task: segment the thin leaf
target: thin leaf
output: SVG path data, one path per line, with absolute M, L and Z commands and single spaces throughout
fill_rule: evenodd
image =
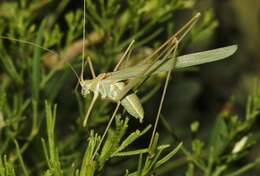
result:
M 0 51 L 0 62 L 2 65 L 3 69 L 5 69 L 8 74 L 16 83 L 20 84 L 24 83 L 23 82 L 21 75 L 18 73 L 14 63 L 9 55 L 1 48 Z
M 119 157 L 125 156 L 123 157 L 128 156 L 137 155 L 145 153 L 148 153 L 149 150 L 146 148 L 144 149 L 140 149 L 131 151 L 121 152 L 113 154 L 113 156 L 121 156 Z
M 140 154 L 139 157 L 138 163 L 137 176 L 141 176 L 142 168 L 142 154 Z
M 248 171 L 253 168 L 257 166 L 256 165 L 260 162 L 260 157 L 255 160 L 255 161 L 245 165 L 239 169 L 231 173 L 227 174 L 227 176 L 237 176 L 241 175 L 245 172 Z
M 23 173 L 25 176 L 29 176 L 29 174 L 24 162 L 22 156 L 20 148 L 17 141 L 15 139 L 14 141 L 15 145 L 17 154 L 18 156 L 19 162 L 20 162 Z
M 212 153 L 214 160 L 220 155 L 227 146 L 229 141 L 227 140 L 228 138 L 228 127 L 223 117 L 221 116 L 217 118 L 211 133 L 210 141 L 209 146 L 213 148 Z
M 171 151 L 171 152 L 164 157 L 155 164 L 155 168 L 156 168 L 160 166 L 166 162 L 170 159 L 178 152 L 180 148 L 183 144 L 182 142 L 180 143 L 179 143 L 177 147 Z
M 138 138 L 145 134 L 145 133 L 153 126 L 149 125 L 141 132 L 138 130 L 137 130 L 129 135 L 121 144 L 113 154 L 114 155 L 115 155 L 119 152 L 123 150 L 128 146 L 134 141 Z
M 38 47 L 34 47 L 32 63 L 32 94 L 35 99 L 38 99 L 39 97 L 40 81 L 41 83 L 40 74 L 40 59 L 41 49 Z M 45 22 L 44 20 L 41 24 L 41 25 L 37 34 L 36 44 L 39 45 L 41 45 L 42 41 L 43 41 L 44 33 Z

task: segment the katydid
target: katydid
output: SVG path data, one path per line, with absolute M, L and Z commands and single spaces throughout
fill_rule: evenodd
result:
M 82 88 L 81 92 L 84 97 L 92 91 L 94 95 L 86 115 L 83 125 L 86 126 L 88 117 L 89 117 L 95 102 L 100 94 L 102 99 L 103 98 L 109 99 L 117 103 L 117 106 L 102 137 L 101 142 L 106 134 L 107 130 L 109 127 L 119 108 L 120 103 L 124 107 L 129 114 L 137 118 L 140 122 L 143 120 L 144 116 L 143 108 L 136 94 L 129 91 L 143 82 L 150 75 L 160 72 L 168 72 L 167 79 L 164 89 L 162 98 L 156 119 L 156 122 L 154 126 L 154 131 L 151 138 L 153 138 L 156 128 L 166 90 L 167 85 L 169 81 L 170 74 L 173 69 L 178 69 L 223 59 L 231 55 L 236 51 L 237 47 L 236 45 L 226 47 L 187 55 L 177 57 L 176 54 L 179 43 L 183 38 L 191 29 L 201 15 L 198 13 L 185 25 L 149 56 L 145 58 L 142 62 L 134 66 L 118 70 L 123 61 L 129 54 L 134 42 L 132 42 L 126 50 L 122 57 L 113 71 L 114 72 L 104 73 L 96 76 L 91 62 L 89 58 L 87 59 L 93 78 L 92 80 L 84 80 L 83 76 L 84 58 L 84 49 L 82 50 L 83 54 L 81 75 L 78 78 Z M 3 39 L 7 39 L 35 46 L 53 53 L 55 52 L 31 42 L 26 41 L 3 36 L 0 36 Z M 82 33 L 85 40 L 85 29 Z M 102 143 L 100 143 L 96 150 L 97 151 Z M 84 39 L 83 41 L 83 47 L 84 45 Z
M 82 126 L 86 126 L 89 117 L 92 109 L 99 95 L 101 95 L 101 99 L 108 99 L 114 102 L 120 103 L 125 109 L 128 113 L 138 119 L 142 122 L 144 115 L 144 111 L 139 99 L 134 92 L 129 94 L 130 90 L 141 82 L 150 74 L 154 72 L 158 68 L 150 69 L 159 59 L 162 63 L 168 60 L 171 54 L 175 53 L 178 44 L 186 34 L 190 31 L 192 27 L 197 21 L 201 13 L 198 13 L 185 25 L 175 34 L 171 37 L 163 44 L 157 49 L 149 56 L 142 61 L 139 65 L 144 67 L 142 74 L 147 76 L 137 76 L 131 79 L 123 79 L 119 80 L 113 79 L 113 72 L 107 73 L 102 73 L 96 77 L 94 71 L 91 66 L 92 64 L 88 58 L 88 62 L 92 73 L 93 79 L 89 80 L 84 80 L 83 76 L 84 56 L 84 52 L 83 50 L 82 69 L 79 82 L 81 86 L 81 92 L 83 96 L 87 96 L 91 91 L 94 95 L 87 112 Z M 116 67 L 115 66 L 114 72 L 118 71 L 119 66 L 128 54 L 133 42 L 129 46 L 126 50 Z M 83 31 L 83 38 L 85 35 L 85 31 Z M 85 21 L 85 16 L 83 20 Z
M 183 69 L 189 67 L 220 60 L 224 59 L 232 55 L 237 49 L 237 45 L 231 45 L 229 46 L 215 49 L 206 51 L 179 56 L 176 59 L 176 63 L 175 68 L 176 70 Z M 174 58 L 169 56 L 168 60 L 164 63 L 163 64 L 161 60 L 156 62 L 152 65 L 148 63 L 144 63 L 143 65 L 138 64 L 138 65 L 133 66 L 116 71 L 106 73 L 106 80 L 109 81 L 113 80 L 118 82 L 134 78 L 140 76 L 144 76 L 144 71 L 148 66 L 151 66 L 150 69 L 155 71 L 154 72 L 150 74 L 156 74 L 162 72 L 164 72 L 170 69 L 170 67 L 175 59 Z M 16 42 L 18 42 L 40 48 L 55 55 L 59 56 L 60 55 L 56 52 L 47 48 L 45 48 L 30 41 L 23 40 L 5 36 L 0 36 L 0 39 L 9 40 Z M 69 63 L 67 63 L 71 68 L 72 69 L 73 69 Z M 148 74 L 146 73 L 145 73 L 146 76 Z M 75 73 L 74 69 L 73 72 Z
M 88 57 L 88 62 L 93 76 L 93 80 L 84 80 L 83 76 L 84 56 L 84 51 L 83 53 L 82 68 L 79 82 L 82 88 L 82 95 L 85 96 L 92 91 L 94 95 L 87 112 L 82 126 L 86 126 L 91 111 L 99 95 L 104 99 L 109 99 L 118 103 L 108 124 L 99 144 L 94 153 L 93 158 L 94 160 L 95 155 L 99 149 L 104 138 L 119 108 L 120 104 L 124 107 L 127 112 L 138 119 L 142 122 L 144 114 L 143 112 L 143 108 L 136 94 L 128 92 L 134 87 L 140 85 L 149 75 L 162 71 L 168 71 L 167 77 L 157 115 L 149 147 L 151 146 L 156 129 L 159 117 L 166 92 L 166 89 L 170 78 L 171 72 L 175 67 L 178 68 L 195 65 L 208 62 L 207 61 L 204 56 L 210 56 L 209 60 L 218 60 L 230 56 L 236 50 L 236 46 L 231 46 L 231 47 L 222 49 L 225 54 L 217 53 L 218 49 L 207 53 L 200 53 L 189 55 L 184 59 L 175 57 L 179 43 L 190 30 L 197 21 L 201 13 L 198 13 L 176 33 L 150 55 L 137 65 L 129 68 L 118 70 L 119 66 L 128 54 L 133 42 L 128 47 L 113 72 L 103 73 L 96 77 L 90 60 Z M 195 59 L 199 59 L 201 57 L 204 59 L 196 61 Z M 194 58 L 192 62 L 189 57 L 189 56 Z M 181 65 L 186 62 L 186 65 Z M 85 32 L 83 30 L 83 37 Z
M 101 94 L 101 98 L 107 98 L 118 103 L 109 122 L 102 136 L 99 144 L 95 150 L 93 154 L 92 159 L 94 159 L 96 154 L 98 151 L 115 116 L 119 108 L 120 104 L 125 108 L 128 113 L 137 118 L 142 122 L 144 114 L 142 105 L 136 94 L 132 93 L 127 95 L 130 90 L 141 82 L 142 83 L 147 77 L 151 73 L 156 69 L 152 70 L 150 68 L 157 60 L 161 60 L 165 62 L 173 52 L 175 57 L 179 41 L 183 38 L 196 22 L 200 14 L 198 13 L 182 28 L 174 35 L 171 37 L 163 44 L 157 49 L 140 64 L 141 66 L 145 63 L 149 63 L 143 71 L 141 76 L 133 77 L 135 78 L 129 79 L 123 79 L 120 81 L 109 78 L 108 74 L 109 75 L 113 75 L 113 73 L 106 74 L 108 73 L 101 74 L 97 77 L 93 74 L 93 80 L 84 80 L 83 77 L 84 55 L 83 51 L 82 67 L 80 79 L 80 83 L 82 90 L 83 97 L 91 92 L 89 91 L 93 91 L 94 95 L 88 110 L 84 121 L 82 126 L 86 126 L 87 121 L 94 104 L 97 99 L 99 94 Z M 133 42 L 132 42 L 127 49 L 115 68 L 114 73 L 118 69 L 120 65 L 125 58 L 128 53 Z M 167 89 L 164 89 L 164 94 L 162 98 L 158 112 L 158 114 L 160 113 L 163 99 L 164 99 L 165 91 Z M 90 59 L 88 60 L 92 74 L 95 72 L 92 69 Z M 83 22 L 85 25 L 85 2 L 84 5 L 84 18 Z M 184 31 L 179 40 L 176 38 Z M 165 88 L 168 83 L 168 78 L 170 74 L 168 74 Z M 154 131 L 152 135 L 151 142 L 153 139 Z M 83 27 L 83 37 L 85 32 Z M 155 132 L 156 126 L 155 124 L 154 130 Z M 142 76 L 143 75 L 148 75 L 146 76 Z

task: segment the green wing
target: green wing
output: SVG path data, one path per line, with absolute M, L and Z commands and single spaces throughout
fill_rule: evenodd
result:
M 176 66 L 175 64 L 175 69 L 180 69 L 193 66 L 216 61 L 224 59 L 234 54 L 237 49 L 237 45 L 232 45 L 230 46 L 224 47 L 206 51 L 189 54 L 177 57 Z M 141 65 L 138 65 L 117 71 L 108 73 L 106 80 L 112 80 L 116 82 L 126 80 L 131 78 L 135 78 L 139 76 L 145 76 L 143 75 L 142 75 L 146 69 L 151 65 L 149 64 L 145 64 Z M 151 74 L 155 74 L 161 72 L 165 72 L 169 70 L 169 67 L 172 67 L 172 63 L 175 59 L 171 58 L 162 64 L 160 60 L 156 62 L 152 65 L 150 69 L 155 69 L 153 68 L 159 67 Z M 161 64 L 161 66 L 157 66 Z

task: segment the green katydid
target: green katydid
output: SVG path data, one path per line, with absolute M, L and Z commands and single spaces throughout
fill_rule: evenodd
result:
M 143 120 L 144 113 L 143 112 L 143 108 L 138 98 L 135 93 L 128 93 L 135 86 L 142 84 L 145 79 L 150 75 L 162 71 L 167 71 L 168 73 L 157 115 L 151 140 L 150 141 L 150 146 L 152 145 L 153 137 L 155 133 L 158 121 L 165 95 L 171 72 L 175 68 L 182 68 L 188 66 L 196 65 L 208 62 L 225 58 L 233 54 L 236 50 L 236 46 L 227 47 L 205 52 L 197 53 L 176 58 L 176 53 L 179 43 L 183 38 L 192 28 L 197 21 L 201 13 L 198 13 L 176 33 L 150 55 L 137 65 L 129 68 L 118 70 L 119 66 L 129 53 L 130 49 L 133 45 L 133 41 L 126 50 L 113 72 L 103 73 L 96 77 L 90 60 L 88 57 L 88 62 L 92 73 L 93 79 L 84 81 L 83 74 L 84 59 L 82 61 L 82 68 L 79 82 L 81 86 L 82 95 L 85 96 L 93 91 L 94 95 L 87 112 L 82 126 L 86 126 L 89 117 L 92 109 L 99 95 L 104 99 L 109 99 L 117 103 L 117 105 L 104 133 L 102 137 L 99 145 L 94 153 L 93 160 L 99 148 L 119 108 L 120 103 L 124 107 L 127 112 L 141 121 Z M 204 56 L 209 56 L 208 61 Z M 83 30 L 83 37 L 85 32 Z M 84 58 L 84 51 L 83 53 L 83 58 Z
M 237 47 L 236 45 L 226 47 L 182 56 L 176 57 L 176 51 L 179 43 L 182 39 L 190 30 L 201 15 L 197 14 L 182 28 L 153 53 L 152 55 L 146 58 L 142 62 L 135 66 L 119 70 L 118 69 L 122 62 L 128 54 L 134 42 L 131 43 L 115 68 L 113 72 L 102 74 L 96 77 L 89 58 L 88 61 L 94 80 L 83 80 L 83 70 L 84 62 L 82 62 L 82 71 L 79 80 L 82 87 L 82 93 L 85 97 L 90 91 L 94 91 L 94 97 L 92 101 L 87 114 L 86 115 L 87 119 L 98 96 L 100 93 L 102 98 L 111 98 L 111 100 L 117 102 L 117 107 L 107 127 L 108 128 L 118 110 L 120 104 L 122 104 L 130 114 L 142 121 L 143 117 L 142 106 L 139 101 L 137 96 L 134 93 L 128 94 L 131 89 L 142 82 L 146 77 L 159 72 L 166 72 L 170 73 L 170 70 L 188 67 L 218 60 L 223 59 L 231 55 L 236 51 Z M 1 38 L 20 42 L 36 46 L 53 53 L 54 52 L 31 42 L 2 36 Z M 130 104 L 130 108 L 122 102 L 129 96 L 133 97 L 135 98 L 130 98 L 134 105 L 128 102 Z M 132 105 L 140 109 L 138 113 L 136 110 L 130 110 Z M 158 112 L 160 114 L 162 103 L 164 98 L 162 98 Z M 85 32 L 82 33 L 85 39 Z M 167 86 L 167 82 L 164 91 L 165 92 Z M 154 131 L 157 129 L 155 124 Z M 157 114 L 156 122 L 159 116 Z M 84 126 L 88 120 L 85 120 Z M 169 80 L 169 75 L 166 80 Z M 83 51 L 83 57 L 84 55 L 84 49 Z M 105 136 L 106 130 L 103 136 Z
M 176 70 L 181 69 L 188 67 L 194 66 L 219 60 L 224 59 L 232 55 L 237 49 L 237 45 L 232 45 L 225 47 L 211 50 L 200 52 L 185 55 L 179 56 L 176 59 L 176 63 L 175 68 Z M 155 71 L 150 74 L 155 74 L 169 70 L 171 66 L 175 59 L 174 58 L 169 56 L 168 60 L 163 63 L 160 61 L 155 62 L 152 67 L 150 63 L 144 63 L 143 65 L 139 64 L 134 66 L 122 69 L 117 71 L 106 73 L 107 78 L 106 78 L 108 81 L 113 80 L 115 80 L 119 82 L 122 81 L 129 79 L 135 78 L 135 77 L 143 75 L 145 69 L 149 66 L 151 66 L 150 69 L 153 70 Z M 4 39 L 22 43 L 35 46 L 53 54 L 58 55 L 55 51 L 45 48 L 32 42 L 13 38 L 4 36 L 0 36 L 0 39 Z M 145 75 L 149 75 L 146 72 Z M 156 69 L 154 70 L 154 68 L 158 68 Z
M 126 110 L 130 114 L 138 119 L 142 122 L 144 114 L 142 106 L 139 99 L 135 93 L 127 94 L 131 89 L 145 79 L 142 75 L 148 75 L 156 70 L 156 67 L 152 67 L 158 60 L 162 63 L 169 59 L 170 55 L 176 52 L 178 44 L 187 33 L 197 21 L 201 13 L 198 13 L 175 34 L 171 37 L 163 44 L 157 49 L 153 53 L 138 64 L 144 68 L 142 72 L 139 76 L 135 76 L 135 78 L 130 79 L 121 77 L 120 81 L 119 79 L 114 79 L 114 74 L 118 69 L 123 60 L 125 59 L 129 52 L 133 42 L 129 46 L 118 63 L 113 72 L 107 73 L 102 73 L 96 77 L 90 59 L 88 59 L 89 66 L 92 73 L 93 79 L 89 80 L 84 80 L 83 75 L 84 70 L 82 69 L 79 81 L 82 89 L 81 90 L 83 96 L 87 96 L 92 91 L 94 95 L 87 112 L 82 126 L 86 126 L 89 117 L 92 109 L 99 95 L 101 95 L 101 98 L 111 100 L 115 102 L 119 102 Z M 82 62 L 82 68 L 84 67 L 84 62 Z M 83 30 L 83 37 L 85 32 Z M 83 53 L 83 59 L 84 57 L 84 51 Z
M 180 70 L 189 67 L 195 66 L 220 60 L 225 59 L 234 54 L 237 49 L 237 45 L 231 45 L 229 46 L 223 47 L 206 51 L 193 53 L 180 56 L 179 55 L 176 59 L 176 63 L 175 68 L 176 70 Z M 135 77 L 141 75 L 144 70 L 147 66 L 149 64 L 146 64 L 142 65 L 137 65 L 116 71 L 111 73 L 107 73 L 110 79 L 121 81 L 126 79 L 130 79 Z M 151 74 L 157 74 L 161 72 L 165 72 L 170 69 L 170 65 L 171 66 L 174 59 L 173 57 L 169 57 L 169 58 L 164 64 L 160 61 L 158 61 L 152 65 L 151 69 L 152 71 L 154 68 L 158 68 Z

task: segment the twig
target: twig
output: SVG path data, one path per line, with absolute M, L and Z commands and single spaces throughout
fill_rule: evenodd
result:
M 46 53 L 43 57 L 43 62 L 47 67 L 52 68 L 60 69 L 64 67 L 65 63 L 69 63 L 73 58 L 81 53 L 82 53 L 82 47 L 83 39 L 79 39 L 70 45 L 68 48 L 64 49 L 60 52 L 62 57 L 60 58 L 59 59 L 58 55 L 51 53 Z M 101 41 L 102 39 L 102 38 L 98 33 L 94 32 L 92 32 L 86 37 L 85 44 L 85 48 L 97 43 Z

